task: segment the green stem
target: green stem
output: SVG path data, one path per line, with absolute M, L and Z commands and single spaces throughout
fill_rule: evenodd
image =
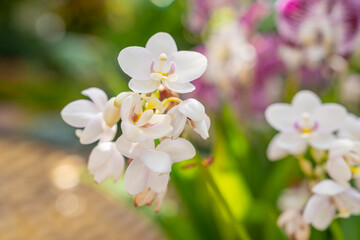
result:
M 342 231 L 337 221 L 333 221 L 331 225 L 330 226 L 330 230 L 335 240 L 345 240 L 344 235 L 343 237 Z
M 239 222 L 237 220 L 233 214 L 226 201 L 222 195 L 218 187 L 210 173 L 203 167 L 202 168 L 204 177 L 205 177 L 208 183 L 213 190 L 213 191 L 218 199 L 221 203 L 223 205 L 224 209 L 229 217 L 231 222 L 232 223 L 235 230 L 240 239 L 245 240 L 249 240 L 251 239 L 248 234 L 244 226 Z

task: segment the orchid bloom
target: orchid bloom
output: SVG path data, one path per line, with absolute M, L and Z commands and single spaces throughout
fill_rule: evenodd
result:
M 335 180 L 339 182 L 346 182 L 351 180 L 351 178 L 356 178 L 360 177 L 360 142 L 356 142 L 348 139 L 337 139 L 333 144 L 330 149 L 329 154 L 329 158 L 327 162 L 327 170 L 330 176 Z
M 179 138 L 174 140 L 168 138 L 162 141 L 156 148 L 153 140 L 148 140 L 138 143 L 131 142 L 123 135 L 117 140 L 116 145 L 119 151 L 126 157 L 133 159 L 128 168 L 125 174 L 125 187 L 129 194 L 134 195 L 142 192 L 148 187 L 156 193 L 162 193 L 166 191 L 167 186 L 169 179 L 169 174 L 173 163 L 189 159 L 195 156 L 195 149 L 191 143 L 183 138 Z
M 111 176 L 113 176 L 115 182 L 117 181 L 123 171 L 125 163 L 124 157 L 121 154 L 117 149 L 114 142 L 104 142 L 98 144 L 92 151 L 89 158 L 88 167 L 90 172 L 94 177 L 95 182 L 100 183 Z
M 168 113 L 172 118 L 171 125 L 173 126 L 173 130 L 171 134 L 172 137 L 177 138 L 183 131 L 188 118 L 190 120 L 190 124 L 197 133 L 201 135 L 202 138 L 207 139 L 209 136 L 208 132 L 210 125 L 210 118 L 206 115 L 204 106 L 198 101 L 196 99 L 190 98 L 171 108 Z
M 313 66 L 332 55 L 346 56 L 353 52 L 357 47 L 360 22 L 360 2 L 357 0 L 318 0 L 314 1 L 306 0 L 278 0 L 276 4 L 276 8 L 278 15 L 277 22 L 279 34 L 294 45 L 302 47 L 305 54 L 305 62 Z
M 204 72 L 207 66 L 207 58 L 198 52 L 188 51 L 178 51 L 174 40 L 168 33 L 157 33 L 150 38 L 147 43 L 145 48 L 141 47 L 129 47 L 122 50 L 119 55 L 118 60 L 120 66 L 124 72 L 132 78 L 129 83 L 129 86 L 133 91 L 141 93 L 149 93 L 158 89 L 161 84 L 174 92 L 183 93 L 192 92 L 195 88 L 190 82 L 200 77 Z
M 313 225 L 317 230 L 323 230 L 327 228 L 332 221 L 335 217 L 348 218 L 351 214 L 356 215 L 360 215 L 360 193 L 355 189 L 349 186 L 344 186 L 334 181 L 328 179 L 324 180 L 313 187 L 312 190 L 315 194 L 309 200 L 305 207 L 303 215 L 305 221 Z
M 287 210 L 280 215 L 278 219 L 277 224 L 279 227 L 283 227 L 287 236 L 291 239 L 298 240 L 308 240 L 310 236 L 310 228 L 309 224 L 305 222 L 301 213 L 301 211 L 295 210 Z
M 171 117 L 165 114 L 158 114 L 154 113 L 154 109 L 158 108 L 160 106 L 150 100 L 144 111 L 143 106 L 140 94 L 134 93 L 126 98 L 122 103 L 121 108 L 121 128 L 124 135 L 129 140 L 135 142 L 139 142 L 144 141 L 148 139 L 157 139 L 165 136 L 171 132 L 173 128 L 170 124 L 171 120 Z
M 338 137 L 343 138 L 347 138 L 356 141 L 360 141 L 360 118 L 352 114 L 348 114 L 347 119 L 346 117 L 345 121 L 339 129 L 338 133 Z
M 97 88 L 90 88 L 82 91 L 82 94 L 89 97 L 92 101 L 83 99 L 74 101 L 65 106 L 61 113 L 63 120 L 70 125 L 77 128 L 84 128 L 83 130 L 79 130 L 76 132 L 80 139 L 80 143 L 85 144 L 89 144 L 99 140 L 102 142 L 112 141 L 115 136 L 117 129 L 116 123 L 120 118 L 120 111 L 114 105 L 114 97 L 108 101 L 107 95 L 101 90 Z
M 320 98 L 311 91 L 304 90 L 297 93 L 290 104 L 282 103 L 276 103 L 271 105 L 266 109 L 265 116 L 269 124 L 274 128 L 280 132 L 275 136 L 270 144 L 269 158 L 275 161 L 277 157 L 283 157 L 288 153 L 296 155 L 304 153 L 306 149 L 307 145 L 309 145 L 317 149 L 328 149 L 336 137 L 332 133 L 338 129 L 345 119 L 347 113 L 345 108 L 338 104 L 332 103 L 328 103 L 322 104 Z

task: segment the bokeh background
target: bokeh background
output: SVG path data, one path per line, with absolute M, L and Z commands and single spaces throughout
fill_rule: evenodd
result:
M 302 176 L 296 161 L 292 158 L 274 163 L 267 160 L 266 153 L 267 145 L 275 132 L 264 122 L 263 111 L 272 102 L 289 100 L 298 89 L 304 88 L 316 91 L 327 101 L 336 101 L 345 104 L 352 113 L 359 114 L 360 86 L 360 50 L 356 49 L 337 61 L 335 66 L 345 65 L 346 71 L 321 63 L 321 69 L 313 67 L 296 71 L 281 57 L 285 51 L 278 51 L 284 42 L 277 32 L 276 13 L 272 1 L 190 0 L 14 0 L 0 2 L 0 217 L 0 239 L 8 240 L 27 239 L 174 239 L 178 240 L 219 239 L 236 239 L 236 228 L 226 212 L 230 210 L 238 221 L 243 223 L 253 239 L 287 239 L 276 223 L 279 211 L 277 200 L 283 189 L 299 182 Z M 152 208 L 134 208 L 130 197 L 125 191 L 121 180 L 115 184 L 110 180 L 98 185 L 94 184 L 86 168 L 87 158 L 92 146 L 80 145 L 72 127 L 65 125 L 60 116 L 60 111 L 69 102 L 82 97 L 80 92 L 89 87 L 99 87 L 112 96 L 127 90 L 128 77 L 122 72 L 117 62 L 118 52 L 128 46 L 144 46 L 148 38 L 158 32 L 168 32 L 174 37 L 180 50 L 194 49 L 203 53 L 209 58 L 209 68 L 204 77 L 196 81 L 197 89 L 191 96 L 203 102 L 212 121 L 210 140 L 203 141 L 189 133 L 188 137 L 194 142 L 200 153 L 196 158 L 174 165 L 170 187 L 162 210 L 155 215 Z M 360 217 L 338 221 L 346 239 L 360 239 Z M 211 173 L 224 198 L 220 201 L 204 179 Z M 312 229 L 312 239 L 331 239 L 330 231 L 320 232 Z M 287 60 L 296 58 L 286 51 Z

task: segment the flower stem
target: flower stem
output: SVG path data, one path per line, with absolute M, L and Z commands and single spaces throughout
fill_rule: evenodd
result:
M 335 240 L 345 240 L 344 235 L 343 237 L 342 231 L 337 221 L 333 221 L 331 225 L 330 226 L 330 230 Z
M 240 239 L 245 240 L 249 240 L 251 239 L 248 234 L 244 226 L 236 219 L 223 196 L 222 195 L 219 189 L 212 176 L 203 165 L 202 170 L 203 174 L 208 183 L 213 190 L 213 191 L 220 202 L 223 206 L 223 207 L 227 214 L 230 219 L 230 220 L 233 225 L 233 227 L 236 231 L 236 233 Z

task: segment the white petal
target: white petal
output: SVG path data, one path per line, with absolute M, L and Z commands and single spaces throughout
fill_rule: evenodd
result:
M 117 125 L 115 125 L 112 127 L 108 127 L 108 126 L 104 124 L 103 127 L 104 128 L 102 133 L 101 133 L 99 141 L 102 142 L 108 142 L 113 140 L 114 139 L 117 132 Z
M 189 82 L 198 78 L 205 72 L 207 65 L 207 60 L 205 56 L 197 52 L 191 51 L 180 51 L 175 54 L 174 55 L 174 61 L 176 65 L 175 73 L 177 74 L 178 78 L 177 82 Z
M 290 153 L 295 155 L 304 153 L 306 149 L 307 145 L 305 139 L 302 138 L 301 135 L 296 133 L 292 134 L 284 134 L 280 133 L 279 135 L 278 133 L 278 138 L 277 142 L 279 147 L 289 152 Z
M 88 166 L 90 171 L 94 178 L 97 183 L 100 183 L 109 177 L 113 176 L 115 182 L 121 174 L 123 170 L 125 162 L 123 156 L 116 150 L 115 143 L 111 142 L 107 142 L 105 143 L 101 143 L 94 148 L 90 155 L 89 160 Z
M 93 87 L 82 91 L 81 93 L 86 96 L 88 96 L 97 107 L 101 112 L 108 100 L 108 98 L 104 91 L 103 91 L 100 89 Z
M 206 114 L 205 117 L 203 121 L 198 122 L 194 122 L 195 124 L 195 126 L 194 131 L 198 133 L 204 139 L 210 138 L 209 137 L 209 133 L 208 133 L 210 126 L 210 119 Z
M 318 124 L 318 131 L 323 132 L 332 132 L 338 129 L 345 120 L 347 115 L 347 113 L 346 109 L 342 106 L 338 104 L 323 104 L 322 106 L 317 108 L 314 112 L 314 117 L 316 120 Z
M 337 202 L 340 198 L 341 202 L 341 204 L 346 208 L 351 210 L 351 214 L 358 215 L 360 214 L 360 195 L 359 191 L 353 188 L 348 188 L 345 192 L 336 196 L 336 198 Z
M 124 100 L 129 96 L 133 94 L 133 92 L 121 92 L 121 93 L 117 95 L 115 99 L 114 104 L 116 107 L 121 108 L 121 106 Z
M 150 51 L 145 48 L 141 47 L 127 47 L 120 52 L 118 57 L 118 61 L 121 68 L 126 74 L 133 78 L 140 80 L 150 80 L 151 66 L 152 62 L 154 59 Z
M 101 143 L 96 146 L 91 152 L 89 158 L 88 167 L 90 171 L 91 171 L 95 170 L 103 165 L 111 155 L 111 147 L 112 143 L 111 142 L 107 142 L 105 143 Z
M 171 125 L 170 126 L 171 121 L 171 117 L 167 115 L 163 114 L 154 114 L 153 116 L 148 123 L 150 124 L 146 127 L 142 127 L 142 129 L 147 137 L 153 139 L 157 139 L 165 136 L 172 132 L 173 129 Z
M 187 93 L 191 92 L 195 90 L 195 86 L 194 85 L 190 83 L 172 82 L 162 81 L 163 85 L 167 88 L 175 92 L 180 93 Z
M 187 117 L 180 113 L 177 108 L 179 106 L 174 106 L 169 110 L 167 114 L 171 117 L 171 125 L 173 128 L 173 130 L 171 134 L 171 137 L 177 138 L 183 131 L 185 127 L 186 123 Z
M 327 162 L 327 171 L 331 178 L 339 182 L 348 181 L 350 180 L 352 175 L 351 171 L 346 163 L 342 157 L 334 159 L 332 159 L 330 158 Z
M 143 161 L 144 165 L 152 171 L 158 173 L 168 173 L 171 171 L 171 167 L 172 163 L 170 156 L 165 152 L 158 151 L 154 150 L 147 150 L 143 152 L 139 158 Z
M 131 79 L 129 82 L 129 88 L 135 92 L 144 93 L 149 93 L 154 91 L 157 90 L 160 85 L 160 81 L 148 80 L 141 80 Z
M 305 207 L 303 216 L 305 221 L 312 224 L 316 229 L 320 230 L 324 230 L 329 226 L 331 222 L 335 217 L 336 210 L 335 208 L 331 203 L 330 199 L 326 196 L 314 195 L 309 200 L 306 206 Z
M 347 139 L 336 139 L 332 144 L 330 147 L 329 156 L 329 158 L 335 159 L 336 158 L 341 158 L 342 156 L 350 151 L 356 147 L 356 145 L 354 141 Z
M 145 166 L 141 160 L 135 159 L 130 163 L 130 164 L 125 173 L 124 184 L 126 189 L 128 193 L 132 195 L 137 194 L 141 192 L 146 188 L 149 174 L 150 174 L 148 169 Z
M 121 119 L 124 121 L 134 121 L 132 120 L 132 116 L 135 112 L 137 114 L 142 113 L 142 107 L 141 98 L 139 94 L 135 93 L 131 95 L 127 97 L 126 97 L 122 103 L 121 110 Z
M 85 100 L 76 100 L 66 105 L 61 112 L 61 116 L 66 123 L 74 127 L 81 127 L 79 128 L 85 127 L 91 118 L 95 117 L 95 115 L 100 112 L 99 111 L 96 107 L 91 101 Z
M 306 90 L 302 90 L 296 94 L 292 100 L 292 105 L 299 113 L 303 113 L 305 112 L 310 113 L 314 110 L 319 106 L 321 105 L 321 99 L 314 93 L 310 91 Z
M 329 149 L 329 148 L 333 143 L 335 139 L 335 136 L 332 134 L 322 134 L 318 133 L 320 134 L 315 134 L 309 138 L 309 144 L 315 148 L 322 150 Z
M 146 150 L 151 149 L 155 149 L 155 145 L 153 140 L 148 140 L 138 143 L 131 142 L 123 135 L 121 136 L 120 136 L 116 142 L 116 146 L 120 153 L 129 158 L 130 158 L 134 159 L 138 157 Z
M 196 121 L 203 121 L 205 116 L 205 109 L 203 105 L 198 101 L 195 99 L 191 98 L 181 102 L 178 106 L 178 108 L 179 112 L 180 112 L 190 119 Z
M 279 134 L 278 134 L 276 135 L 275 135 L 269 144 L 267 150 L 267 156 L 269 160 L 273 161 L 278 160 L 287 156 L 288 154 L 289 153 L 278 145 Z
M 80 139 L 80 143 L 83 144 L 89 144 L 94 142 L 100 139 L 101 135 L 103 132 L 105 123 L 102 117 L 102 114 L 98 114 L 98 115 L 90 120 L 84 129 L 81 135 Z
M 281 103 L 276 103 L 271 105 L 266 109 L 265 114 L 266 119 L 269 124 L 274 128 L 279 131 L 289 133 L 295 131 L 295 125 L 297 118 L 297 114 L 294 110 L 289 104 Z
M 128 121 L 122 121 L 121 123 L 121 127 L 123 135 L 129 140 L 133 142 L 139 142 L 144 141 L 149 138 L 144 134 L 144 133 L 143 129 L 139 127 Z
M 106 124 L 110 127 L 115 126 L 113 125 L 117 124 L 120 119 L 120 109 L 114 105 L 115 98 L 114 97 L 110 99 L 106 104 L 103 111 L 103 116 Z
M 137 120 L 135 125 L 138 126 L 142 126 L 148 123 L 152 117 L 154 113 L 154 111 L 152 110 L 148 110 L 144 112 L 143 113 L 138 120 Z
M 162 193 L 166 191 L 169 180 L 169 174 L 158 174 L 154 172 L 151 172 L 148 181 L 148 185 L 153 191 L 158 193 Z
M 313 192 L 320 195 L 324 195 L 331 196 L 336 195 L 340 193 L 345 191 L 348 188 L 332 180 L 328 179 L 326 179 L 315 185 L 312 189 Z
M 159 58 L 160 54 L 164 53 L 169 57 L 170 57 L 175 53 L 177 52 L 177 47 L 175 42 L 173 38 L 168 33 L 160 32 L 151 37 L 148 41 L 146 45 L 146 49 L 148 49 L 152 54 L 154 58 Z
M 177 162 L 193 158 L 195 156 L 196 152 L 196 151 L 193 145 L 187 140 L 183 138 L 178 138 L 174 140 L 170 139 L 166 139 L 159 144 L 156 148 L 157 152 L 158 151 L 166 152 L 170 157 L 173 162 Z

